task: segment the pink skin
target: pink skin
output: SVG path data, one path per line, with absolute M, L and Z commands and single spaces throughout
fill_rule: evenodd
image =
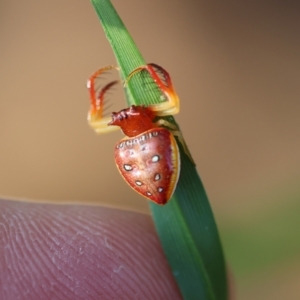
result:
M 41 300 L 108 299 L 160 299 L 171 300 L 182 299 L 178 288 L 165 259 L 150 216 L 137 213 L 96 206 L 40 204 L 0 200 L 0 299 L 11 300 Z

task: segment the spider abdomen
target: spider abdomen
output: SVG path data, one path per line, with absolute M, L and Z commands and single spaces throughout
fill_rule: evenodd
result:
M 171 132 L 164 128 L 153 128 L 134 137 L 121 140 L 115 147 L 115 158 L 116 164 L 122 176 L 129 185 L 140 194 L 158 204 L 165 204 L 172 196 L 176 187 L 180 171 L 180 157 L 178 147 L 175 139 Z

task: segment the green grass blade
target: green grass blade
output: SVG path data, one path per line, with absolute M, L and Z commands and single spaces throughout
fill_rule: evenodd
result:
M 159 235 L 164 251 L 184 299 L 219 300 L 228 300 L 226 273 L 224 258 L 218 232 L 205 190 L 195 168 L 179 144 L 182 164 L 180 178 L 174 196 L 166 206 L 159 206 L 150 202 L 150 206 L 157 231 Z M 109 0 L 91 0 L 116 57 L 118 64 L 121 68 L 121 74 L 124 79 L 135 68 L 146 63 L 123 23 Z M 150 77 L 136 76 L 130 81 L 126 90 L 128 104 L 145 104 L 158 103 L 161 95 L 155 84 Z M 175 123 L 174 117 L 169 116 L 168 121 Z

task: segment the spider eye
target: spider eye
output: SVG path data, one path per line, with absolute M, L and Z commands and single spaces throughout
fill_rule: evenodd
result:
M 136 112 L 137 110 L 136 106 L 135 105 L 131 105 L 130 108 L 130 112 Z
M 113 112 L 112 111 L 111 117 L 113 121 L 115 121 L 117 116 L 117 113 Z

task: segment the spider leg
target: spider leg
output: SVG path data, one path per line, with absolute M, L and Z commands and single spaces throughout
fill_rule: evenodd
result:
M 148 106 L 151 110 L 155 112 L 157 116 L 164 116 L 177 114 L 179 111 L 179 99 L 177 94 L 174 89 L 169 73 L 164 69 L 158 65 L 153 63 L 149 63 L 151 64 L 144 65 L 133 70 L 128 76 L 124 84 L 124 87 L 128 83 L 132 76 L 144 70 L 148 72 L 163 94 L 167 100 L 161 103 Z M 165 81 L 165 82 L 158 76 L 158 72 L 161 73 Z
M 155 124 L 156 125 L 159 127 L 163 126 L 167 127 L 170 132 L 172 132 L 173 135 L 177 137 L 183 148 L 185 153 L 187 155 L 194 166 L 196 165 L 194 160 L 189 150 L 181 132 L 178 127 L 174 124 L 169 122 L 169 121 L 163 119 L 159 119 Z
M 98 70 L 88 79 L 87 83 L 87 87 L 89 91 L 90 97 L 90 109 L 88 113 L 88 122 L 92 129 L 94 129 L 96 133 L 105 133 L 113 131 L 118 129 L 118 127 L 106 125 L 111 121 L 111 117 L 103 117 L 104 103 L 104 97 L 106 93 L 109 89 L 121 81 L 113 81 L 104 86 L 101 90 L 97 93 L 95 85 L 96 79 L 105 72 L 113 69 L 118 70 L 120 68 L 113 66 L 108 66 Z

